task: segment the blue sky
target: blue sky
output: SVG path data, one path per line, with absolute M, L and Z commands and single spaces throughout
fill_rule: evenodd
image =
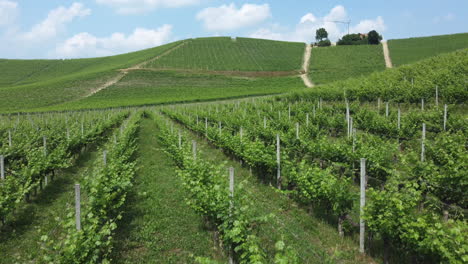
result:
M 468 0 L 428 0 L 404 1 L 400 0 L 386 1 L 353 0 L 333 1 L 299 0 L 294 1 L 274 0 L 227 1 L 207 0 L 63 0 L 0 0 L 0 58 L 70 58 L 104 56 L 133 51 L 155 46 L 181 39 L 206 36 L 241 36 L 305 42 L 313 41 L 316 29 L 325 26 L 333 42 L 347 32 L 346 25 L 330 22 L 351 20 L 350 28 L 351 32 L 367 32 L 374 29 L 382 33 L 385 39 L 389 39 L 468 32 Z

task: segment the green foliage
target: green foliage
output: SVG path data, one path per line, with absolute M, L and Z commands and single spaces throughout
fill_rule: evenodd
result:
M 468 33 L 463 33 L 459 34 L 445 35 L 437 36 L 401 39 L 389 40 L 388 44 L 393 66 L 399 66 L 412 63 L 432 57 L 444 53 L 453 52 L 457 50 L 468 48 Z
M 380 44 L 380 42 L 382 39 L 382 37 L 377 31 L 373 30 L 369 32 L 367 37 L 368 39 L 368 44 L 372 44 L 375 45 Z
M 337 45 L 365 45 L 369 44 L 368 39 L 367 37 L 363 36 L 360 34 L 346 34 L 348 35 L 344 35 L 341 39 L 338 40 Z
M 331 46 L 331 44 L 330 40 L 326 39 L 327 40 L 322 40 L 317 43 L 317 46 L 322 47 L 327 47 Z
M 359 159 L 365 158 L 368 186 L 365 218 L 369 229 L 397 248 L 416 255 L 419 259 L 434 259 L 439 262 L 461 263 L 467 258 L 466 233 L 467 226 L 463 211 L 466 206 L 463 191 L 466 187 L 466 177 L 462 176 L 466 169 L 466 126 L 458 122 L 466 116 L 465 112 L 452 114 L 447 125 L 448 132 L 443 132 L 442 116 L 439 108 L 431 106 L 422 111 L 409 104 L 399 105 L 404 110 L 401 117 L 401 129 L 396 124 L 395 108 L 389 110 L 389 115 L 377 107 L 357 102 L 317 101 L 296 100 L 283 96 L 275 99 L 262 99 L 250 102 L 234 103 L 205 107 L 189 107 L 163 110 L 169 117 L 204 135 L 216 146 L 244 161 L 262 175 L 262 180 L 276 185 L 276 134 L 281 136 L 281 165 L 282 185 L 288 194 L 307 205 L 319 205 L 341 221 L 351 219 L 358 196 L 352 182 L 359 174 Z M 423 122 L 427 124 L 428 134 L 425 141 L 427 148 L 426 161 L 420 162 L 420 126 Z M 347 103 L 350 107 L 350 112 L 357 134 L 348 136 L 345 117 Z M 449 210 L 451 219 L 446 222 L 442 221 L 442 210 Z M 242 127 L 242 138 L 239 133 Z M 300 127 L 299 133 L 295 127 Z
M 316 30 L 316 39 L 319 43 L 320 42 L 325 39 L 328 39 L 328 33 L 325 28 L 320 28 Z
M 362 46 L 346 46 L 332 47 L 312 50 L 310 66 L 309 65 L 310 79 L 316 84 L 322 84 L 368 75 L 371 73 L 384 70 L 385 66 L 382 48 L 378 46 L 364 45 Z
M 133 115 L 124 125 L 123 133 L 119 133 L 117 142 L 110 142 L 106 147 L 108 151 L 107 164 L 104 164 L 102 159 L 98 159 L 92 175 L 86 176 L 82 184 L 82 192 L 88 199 L 82 204 L 81 221 L 82 230 L 76 231 L 74 211 L 69 210 L 66 218 L 60 222 L 65 233 L 57 239 L 53 240 L 44 235 L 41 241 L 45 244 L 43 258 L 44 262 L 63 263 L 108 263 L 108 257 L 112 250 L 112 243 L 118 220 L 122 218 L 122 206 L 125 202 L 128 189 L 132 186 L 131 180 L 134 176 L 135 166 L 133 159 L 133 154 L 136 148 L 135 139 L 139 121 L 142 113 Z
M 221 234 L 223 244 L 232 249 L 235 254 L 235 257 L 239 263 L 265 263 L 265 253 L 261 247 L 259 239 L 255 234 L 255 230 L 259 223 L 265 222 L 270 216 L 256 216 L 252 214 L 251 203 L 243 192 L 242 184 L 236 184 L 233 197 L 230 196 L 228 181 L 227 177 L 222 172 L 222 166 L 217 166 L 205 161 L 200 158 L 194 158 L 189 145 L 184 137 L 182 146 L 175 145 L 179 138 L 175 134 L 171 134 L 169 130 L 161 119 L 157 118 L 158 123 L 161 127 L 161 132 L 160 137 L 166 147 L 168 154 L 174 158 L 180 169 L 178 174 L 183 180 L 184 184 L 189 195 L 188 202 L 191 207 L 200 214 L 207 217 L 210 221 L 216 225 Z M 208 259 L 199 258 L 198 261 L 202 263 L 211 263 Z M 286 261 L 289 257 L 286 255 L 281 258 Z
M 128 115 L 124 112 L 117 112 L 111 115 L 109 113 L 97 114 L 86 113 L 69 117 L 68 115 L 59 114 L 51 116 L 46 119 L 37 117 L 33 118 L 18 118 L 14 121 L 5 122 L 5 127 L 0 127 L 0 135 L 7 135 L 2 132 L 10 131 L 12 144 L 10 147 L 8 140 L 0 143 L 0 152 L 5 156 L 6 180 L 0 182 L 0 219 L 6 219 L 18 206 L 22 202 L 22 198 L 31 194 L 32 190 L 42 184 L 44 177 L 60 169 L 69 168 L 72 164 L 72 155 L 79 151 L 86 145 L 97 140 L 109 129 L 119 123 Z M 46 150 L 43 145 L 43 137 L 46 137 Z M 80 131 L 83 123 L 83 133 Z
M 258 39 L 240 38 L 232 39 L 228 37 L 217 37 L 215 38 L 200 38 L 189 40 L 187 44 L 175 50 L 170 54 L 152 62 L 148 66 L 152 68 L 165 69 L 186 69 L 216 71 L 298 71 L 300 68 L 305 45 L 301 43 L 284 42 Z
M 468 55 L 468 49 L 441 55 L 414 64 L 387 70 L 383 72 L 377 72 L 365 77 L 351 79 L 337 82 L 322 86 L 316 87 L 312 90 L 292 94 L 290 98 L 320 98 L 332 100 L 348 98 L 369 101 L 373 101 L 379 98 L 396 102 L 409 102 L 418 103 L 423 98 L 427 101 L 433 100 L 435 93 L 435 87 L 439 86 L 439 97 L 444 101 L 448 103 L 453 103 L 464 102 L 468 100 L 468 92 L 465 88 L 466 84 L 466 76 L 468 72 L 468 65 L 466 62 Z M 317 49 L 312 52 L 318 54 L 322 52 L 334 50 L 335 46 L 328 49 Z M 381 50 L 378 46 L 359 46 L 361 47 L 378 48 Z M 310 70 L 314 70 L 313 64 Z M 312 72 L 312 80 L 315 73 Z M 321 71 L 318 67 L 316 71 Z

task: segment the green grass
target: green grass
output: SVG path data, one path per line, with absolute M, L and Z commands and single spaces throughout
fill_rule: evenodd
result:
M 465 48 L 468 48 L 468 33 L 437 36 L 413 38 L 403 39 L 389 40 L 388 43 L 391 59 L 394 66 L 398 66 L 411 63 L 444 53 L 450 52 Z
M 338 46 L 315 48 L 312 49 L 309 69 L 309 75 L 312 81 L 316 84 L 323 84 L 345 79 L 367 75 L 376 71 L 381 71 L 385 69 L 385 64 L 382 47 L 381 45 L 356 45 L 354 46 Z
M 157 68 L 206 70 L 215 71 L 300 71 L 302 60 L 305 47 L 305 43 L 297 43 L 244 38 L 237 38 L 235 41 L 228 37 L 218 37 L 216 38 L 200 38 L 192 40 L 187 44 L 168 55 L 147 65 L 147 67 Z
M 252 95 L 276 94 L 303 89 L 303 84 L 300 78 L 295 76 L 289 77 L 260 78 L 223 76 L 219 75 L 182 73 L 166 71 L 137 70 L 139 71 L 132 71 L 121 80 L 120 82 L 85 99 L 47 108 L 42 108 L 37 110 L 60 110 L 125 106 L 169 103 L 220 99 L 223 98 L 231 98 Z
M 204 219 L 196 214 L 185 202 L 186 193 L 180 179 L 175 172 L 175 166 L 169 157 L 164 152 L 158 141 L 156 124 L 152 120 L 144 119 L 141 123 L 141 127 L 138 142 L 139 148 L 137 152 L 138 166 L 132 190 L 128 197 L 123 218 L 119 223 L 115 242 L 116 246 L 114 250 L 113 263 L 194 263 L 194 256 L 207 257 L 227 262 L 221 250 L 217 248 L 213 238 L 213 232 L 206 227 Z

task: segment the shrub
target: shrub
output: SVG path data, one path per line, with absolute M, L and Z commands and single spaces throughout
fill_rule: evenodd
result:
M 368 33 L 368 42 L 369 44 L 373 44 L 375 45 L 380 44 L 380 42 L 382 39 L 382 37 L 377 31 L 373 30 Z
M 319 41 L 317 44 L 317 46 L 322 47 L 332 46 L 331 45 L 331 44 L 330 40 L 326 39 L 326 40 Z

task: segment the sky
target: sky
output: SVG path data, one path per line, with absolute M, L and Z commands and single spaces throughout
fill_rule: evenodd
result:
M 349 32 L 354 33 L 366 33 L 371 30 L 376 30 L 383 35 L 384 39 L 392 39 L 468 32 L 468 0 L 386 0 L 344 0 L 340 1 L 296 0 L 258 0 L 236 1 L 199 0 L 19 0 L 0 0 L 0 58 L 19 59 L 56 59 L 107 56 L 144 49 L 187 38 L 218 36 L 232 36 L 261 38 L 290 41 L 313 42 L 317 28 L 323 27 L 328 31 L 330 40 L 335 41 L 348 32 L 347 24 L 332 21 L 350 21 Z

